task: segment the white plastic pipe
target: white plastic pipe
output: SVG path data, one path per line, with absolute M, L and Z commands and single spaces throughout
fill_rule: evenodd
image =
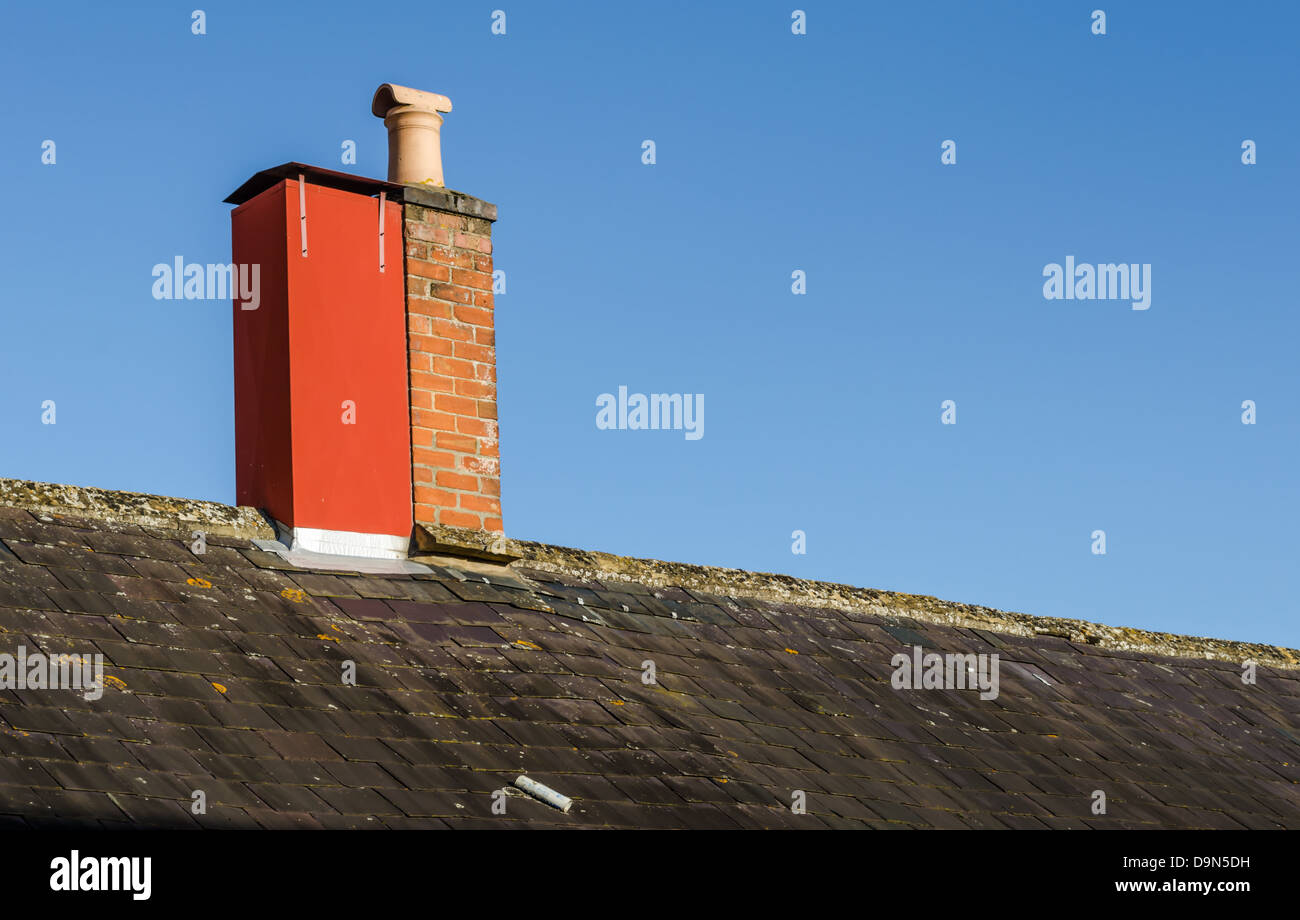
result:
M 513 781 L 515 786 L 528 794 L 550 805 L 567 814 L 572 806 L 572 799 L 561 794 L 546 786 L 531 779 L 521 774 Z

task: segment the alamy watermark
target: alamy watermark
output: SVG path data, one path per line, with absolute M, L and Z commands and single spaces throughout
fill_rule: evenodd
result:
M 39 652 L 29 655 L 24 646 L 19 646 L 16 654 L 0 653 L 0 689 L 62 689 L 81 690 L 86 700 L 99 700 L 104 692 L 103 657 L 100 653 L 81 655 L 46 655 Z
M 1043 297 L 1048 300 L 1131 300 L 1133 310 L 1147 310 L 1151 306 L 1151 263 L 1108 263 L 1095 265 L 1084 263 L 1076 265 L 1074 255 L 1068 255 L 1064 264 L 1049 263 L 1043 267 L 1042 275 L 1046 280 L 1043 286 Z
M 151 895 L 151 857 L 103 857 L 81 856 L 79 850 L 73 849 L 68 857 L 56 857 L 50 862 L 51 874 L 49 885 L 51 890 L 61 892 L 116 891 L 129 892 L 134 900 L 148 900 Z
M 239 300 L 241 310 L 257 310 L 260 305 L 260 264 L 217 264 L 185 263 L 183 257 L 175 256 L 173 264 L 157 263 L 151 272 L 155 280 L 152 287 L 152 294 L 155 300 Z
M 617 394 L 603 393 L 597 397 L 596 427 L 601 430 L 684 430 L 686 440 L 700 440 L 704 434 L 704 394 L 656 394 L 628 393 L 627 386 L 619 386 Z
M 999 654 L 970 653 L 964 654 L 923 654 L 922 646 L 913 646 L 911 654 L 899 653 L 892 656 L 891 663 L 895 669 L 891 677 L 891 685 L 896 689 L 977 689 L 981 700 L 995 700 L 999 693 Z

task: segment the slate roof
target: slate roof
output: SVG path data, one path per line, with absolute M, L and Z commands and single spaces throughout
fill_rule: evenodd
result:
M 508 567 L 446 561 L 414 576 L 299 570 L 237 533 L 209 536 L 205 556 L 189 551 L 189 521 L 176 528 L 0 506 L 0 652 L 103 653 L 110 685 L 96 702 L 68 690 L 0 690 L 0 823 L 25 826 L 391 828 L 621 827 L 626 828 L 1300 828 L 1300 678 L 1286 649 L 1248 685 L 1237 662 L 1145 652 L 1135 630 L 1132 650 L 1016 632 L 923 621 L 920 608 L 881 595 L 877 606 L 799 602 L 797 583 L 776 600 L 663 584 L 651 565 L 574 574 L 541 548 Z M 1002 692 L 986 702 L 973 691 L 893 690 L 891 657 L 916 643 L 939 652 L 999 653 Z M 492 813 L 493 794 L 523 772 L 575 800 L 568 815 L 528 797 L 508 795 L 506 815 Z M 192 791 L 207 794 L 207 814 L 191 814 Z M 346 660 L 357 663 L 356 687 L 340 681 Z M 806 815 L 790 810 L 794 790 L 806 792 Z M 644 661 L 655 662 L 657 684 L 642 683 Z M 1092 814 L 1095 789 L 1106 794 L 1106 814 Z

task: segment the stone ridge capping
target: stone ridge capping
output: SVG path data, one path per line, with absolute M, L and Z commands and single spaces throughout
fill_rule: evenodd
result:
M 493 222 L 498 219 L 498 209 L 496 205 L 461 192 L 445 188 L 425 186 L 403 186 L 394 196 L 406 204 L 417 205 Z
M 1239 664 L 1250 659 L 1260 665 L 1300 671 L 1300 650 L 1270 645 L 1190 636 L 1103 625 L 1082 620 L 1036 616 L 921 596 L 801 579 L 789 576 L 718 567 L 673 563 L 578 550 L 524 541 L 505 541 L 524 559 L 519 565 L 538 571 L 611 584 L 621 581 L 655 587 L 677 587 L 725 597 L 750 598 L 822 608 L 848 610 L 881 617 L 910 617 L 918 621 L 1027 637 L 1049 636 L 1062 638 L 1081 646 L 1178 658 L 1226 661 Z
M 34 512 L 64 515 L 77 515 L 114 522 L 182 532 L 187 537 L 194 530 L 210 535 L 254 539 L 275 539 L 275 532 L 259 511 L 249 507 L 234 507 L 214 502 L 166 497 L 146 494 L 0 478 L 0 506 L 11 506 Z
M 726 597 L 751 598 L 833 610 L 850 610 L 881 617 L 910 617 L 922 622 L 1028 637 L 1049 636 L 1064 638 L 1080 646 L 1177 658 L 1241 662 L 1251 659 L 1264 666 L 1300 671 L 1300 649 L 1107 626 L 1081 620 L 1034 616 L 933 598 L 728 568 L 665 562 L 509 539 L 496 534 L 490 547 L 499 558 L 518 558 L 513 567 L 608 583 L 626 582 L 661 588 L 676 587 Z M 53 514 L 74 515 L 188 533 L 196 529 L 212 535 L 275 540 L 275 532 L 258 510 L 212 502 L 0 478 L 0 505 Z

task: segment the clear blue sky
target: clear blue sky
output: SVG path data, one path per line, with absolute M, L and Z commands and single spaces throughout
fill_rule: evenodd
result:
M 807 3 L 808 35 L 791 35 L 791 3 L 332 3 L 315 5 L 195 1 L 191 4 L 15 4 L 0 39 L 3 97 L 0 372 L 0 475 L 226 501 L 234 500 L 231 308 L 228 302 L 153 300 L 154 263 L 229 261 L 229 207 L 220 200 L 257 170 L 294 159 L 382 178 L 386 135 L 368 108 L 374 87 L 390 80 L 452 97 L 442 139 L 448 185 L 500 205 L 495 257 L 509 284 L 497 307 L 505 526 L 511 536 L 620 553 L 772 571 L 1104 623 L 1299 646 L 1297 337 L 1300 6 L 1278 3 L 995 2 Z M 1125 301 L 1045 301 L 1042 267 L 1065 260 L 1152 264 L 1151 309 L 1134 312 Z M 617 390 L 705 394 L 705 433 L 597 430 L 595 398 Z M 190 9 L 203 4 L 208 34 L 192 35 Z M 1107 10 L 1107 36 L 1090 33 L 1094 6 Z M 357 166 L 339 163 L 343 140 L 358 142 Z M 943 140 L 958 142 L 958 164 L 940 165 Z M 491 11 L 507 11 L 507 35 L 491 35 Z M 1241 165 L 1242 140 L 1256 141 L 1258 165 Z M 807 295 L 790 293 L 793 270 L 807 271 Z M 939 423 L 945 399 L 957 402 L 957 425 Z M 1257 402 L 1258 424 L 1240 423 L 1244 399 Z M 45 399 L 57 401 L 57 425 L 40 424 Z M 642 140 L 657 142 L 657 164 L 641 164 Z M 791 554 L 793 530 L 807 532 L 807 555 Z M 43 140 L 56 141 L 56 165 L 41 164 Z M 1095 529 L 1107 532 L 1107 555 L 1091 553 Z

